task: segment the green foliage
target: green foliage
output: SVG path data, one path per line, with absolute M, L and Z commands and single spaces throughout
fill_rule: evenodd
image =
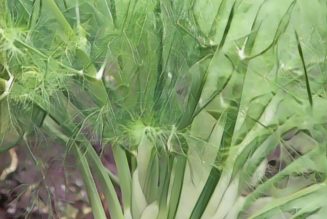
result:
M 158 219 L 189 218 L 323 218 L 326 211 L 327 177 L 326 136 L 327 107 L 326 90 L 326 24 L 327 6 L 324 1 L 258 0 L 183 0 L 168 1 L 154 0 L 105 0 L 91 1 L 83 0 L 67 1 L 53 0 L 7 1 L 0 1 L 0 151 L 10 148 L 23 136 L 27 136 L 37 128 L 50 133 L 66 144 L 68 152 L 76 154 L 95 218 L 106 218 L 98 192 L 103 192 L 112 218 Z M 116 176 L 106 170 L 92 146 L 96 141 L 111 145 L 118 172 L 118 181 L 122 194 L 122 207 L 113 186 Z M 98 189 L 93 181 L 100 181 Z

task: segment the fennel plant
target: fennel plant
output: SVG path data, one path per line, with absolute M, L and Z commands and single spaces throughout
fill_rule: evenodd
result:
M 326 111 L 327 107 L 326 90 L 326 25 L 327 7 L 325 1 L 267 0 L 138 0 L 99 0 L 95 1 L 79 0 L 70 1 L 62 0 L 2 0 L 0 8 L 0 48 L 1 152 L 28 138 L 38 129 L 50 134 L 66 145 L 67 152 L 75 155 L 85 186 L 94 217 L 98 219 L 107 218 L 103 204 L 108 204 L 111 218 L 160 219 L 287 218 L 323 218 L 327 209 Z M 92 145 L 100 143 L 111 147 L 118 172 L 117 177 L 105 168 Z M 121 204 L 113 184 L 118 184 L 122 198 Z M 104 194 L 106 202 L 102 203 L 99 194 Z

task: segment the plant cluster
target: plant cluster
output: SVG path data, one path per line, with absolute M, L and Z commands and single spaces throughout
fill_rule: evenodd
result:
M 267 0 L 93 0 L 26 0 L 1 0 L 0 8 L 0 152 L 15 146 L 18 141 L 26 141 L 40 131 L 55 137 L 66 145 L 67 153 L 74 153 L 95 219 L 107 218 L 103 204 L 108 204 L 111 218 L 153 219 L 264 218 L 323 218 L 327 209 L 326 203 L 327 191 L 326 179 L 327 167 L 326 147 L 327 115 L 326 81 L 327 23 L 327 5 L 325 1 Z M 111 147 L 117 169 L 117 176 L 104 167 L 94 147 L 97 144 Z M 122 205 L 115 189 L 115 183 L 120 187 Z M 100 194 L 104 195 L 106 202 L 102 203 Z

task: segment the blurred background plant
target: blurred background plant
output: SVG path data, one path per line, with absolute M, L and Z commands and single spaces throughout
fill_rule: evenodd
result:
M 66 217 L 65 212 L 56 210 L 56 192 L 49 188 L 49 160 L 43 156 L 58 147 L 53 153 L 59 165 L 75 166 L 82 178 L 88 201 L 94 218 L 190 219 L 229 218 L 325 218 L 327 187 L 326 132 L 327 110 L 326 87 L 326 27 L 327 3 L 323 1 L 269 0 L 201 0 L 152 1 L 110 0 L 85 1 L 46 0 L 10 1 L 2 0 L 0 10 L 0 130 L 1 154 L 10 150 L 14 160 L 14 146 L 19 145 L 34 163 L 28 168 L 36 168 L 41 175 L 39 180 L 49 197 L 44 206 L 32 205 L 31 209 L 49 208 L 48 217 Z M 114 167 L 109 169 L 102 158 L 108 154 L 113 156 Z M 77 181 L 76 171 L 67 167 L 61 177 L 65 180 L 71 173 Z M 29 191 L 36 191 L 35 187 L 28 186 Z

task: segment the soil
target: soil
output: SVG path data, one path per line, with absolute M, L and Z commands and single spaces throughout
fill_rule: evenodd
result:
M 80 174 L 76 168 L 78 164 L 72 156 L 67 153 L 66 147 L 57 143 L 48 141 L 35 141 L 28 145 L 22 142 L 14 148 L 18 159 L 16 170 L 5 177 L 5 179 L 0 181 L 0 219 L 21 219 L 25 218 L 36 219 L 50 218 L 67 219 L 93 219 L 92 212 L 87 200 L 87 195 L 84 189 Z M 108 148 L 102 152 L 102 158 L 104 165 L 115 173 L 115 168 L 112 156 Z M 4 153 L 0 154 L 0 174 L 9 166 L 12 161 L 9 151 Z M 98 144 L 97 149 L 101 148 Z

